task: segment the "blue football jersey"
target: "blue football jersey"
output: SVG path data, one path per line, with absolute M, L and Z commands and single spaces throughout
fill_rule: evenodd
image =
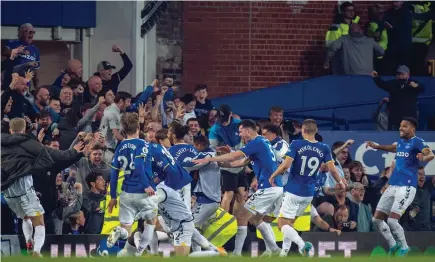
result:
M 307 140 L 294 140 L 290 145 L 289 151 L 287 152 L 286 157 L 291 157 L 293 161 L 290 173 L 289 181 L 284 188 L 286 192 L 292 193 L 292 194 L 305 197 L 314 196 L 318 170 L 319 170 L 321 163 L 325 163 L 333 161 L 331 151 L 327 145 L 320 142 L 311 142 Z
M 16 48 L 22 45 L 23 46 L 25 47 L 23 53 L 20 54 L 14 59 L 13 64 L 15 66 L 27 63 L 28 62 L 36 62 L 36 66 L 32 68 L 37 69 L 41 68 L 40 67 L 40 52 L 38 48 L 35 45 L 31 44 L 29 45 L 19 40 L 10 40 L 7 45 L 7 47 L 11 50 Z
M 121 142 L 116 149 L 112 163 L 112 168 L 110 185 L 111 189 L 110 191 L 112 198 L 116 198 L 116 191 L 117 185 L 119 173 L 122 170 L 124 174 L 124 178 L 122 186 L 122 191 L 129 193 L 144 193 L 145 188 L 152 186 L 155 190 L 155 184 L 152 179 L 151 155 L 149 153 L 149 143 L 142 139 L 137 138 L 133 139 L 126 139 Z
M 119 252 L 123 249 L 127 240 L 120 240 L 116 241 L 114 245 L 110 248 L 107 247 L 107 238 L 105 238 L 101 240 L 97 249 L 96 250 L 97 255 L 102 256 L 112 256 L 116 257 L 118 253 Z
M 173 157 L 173 158 L 181 164 L 184 168 L 188 168 L 196 165 L 191 161 L 198 155 L 197 151 L 192 145 L 183 143 L 184 144 L 177 144 L 169 148 L 169 152 Z
M 414 137 L 408 140 L 400 139 L 397 143 L 396 147 L 395 168 L 388 182 L 390 185 L 401 186 L 410 186 L 417 187 L 417 180 L 418 168 L 423 164 L 416 158 L 417 154 L 430 149 L 426 144 L 423 139 L 414 136 Z
M 257 136 L 252 140 L 248 142 L 245 146 L 240 149 L 241 153 L 242 151 L 246 157 L 250 159 L 254 172 L 257 177 L 258 181 L 258 189 L 270 188 L 271 186 L 269 182 L 269 179 L 274 172 L 276 171 L 277 167 L 277 160 L 272 146 L 268 140 L 261 136 Z M 275 178 L 275 185 L 282 187 L 282 179 L 280 175 Z
M 192 179 L 189 173 L 183 168 L 179 162 L 175 160 L 169 152 L 163 147 L 160 144 L 152 143 L 150 147 L 150 151 L 152 156 L 152 168 L 155 176 L 157 176 L 159 180 L 164 182 L 166 186 L 170 187 L 175 190 L 178 190 L 190 183 Z

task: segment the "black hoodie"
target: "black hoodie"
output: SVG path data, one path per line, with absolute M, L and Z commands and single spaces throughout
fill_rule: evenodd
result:
M 86 219 L 85 234 L 99 234 L 101 233 L 104 221 L 105 209 L 105 203 L 100 203 L 106 200 L 106 195 L 103 193 L 95 193 L 91 191 L 87 191 L 89 192 L 84 193 L 84 197 L 83 201 L 82 210 L 84 211 Z
M 25 176 L 35 174 L 46 174 L 49 172 L 56 174 L 66 168 L 78 161 L 83 155 L 82 153 L 78 153 L 75 149 L 64 151 L 55 150 L 45 146 L 31 136 L 24 134 L 2 134 L 1 139 L 1 167 L 2 171 L 1 182 L 1 189 L 2 191 L 6 189 L 18 179 Z

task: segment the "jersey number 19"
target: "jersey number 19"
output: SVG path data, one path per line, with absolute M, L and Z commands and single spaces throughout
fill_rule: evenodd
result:
M 308 166 L 308 170 L 306 171 L 309 171 L 308 176 L 313 176 L 314 174 L 318 169 L 320 162 L 318 158 L 316 157 L 312 157 L 307 160 L 307 156 L 302 156 L 301 155 L 302 163 L 300 171 L 300 175 L 303 176 L 305 175 L 305 171 Z

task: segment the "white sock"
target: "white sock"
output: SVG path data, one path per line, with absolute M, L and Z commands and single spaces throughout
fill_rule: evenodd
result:
M 292 242 L 290 238 L 287 237 L 284 233 L 285 230 L 288 225 L 284 225 L 281 229 L 281 231 L 283 234 L 283 238 L 282 249 L 280 253 L 280 257 L 285 257 L 289 254 L 288 253 L 290 250 Z
M 394 239 L 392 234 L 390 228 L 384 220 L 373 218 L 373 223 L 377 226 L 378 230 L 385 239 L 387 242 L 390 248 L 394 247 L 396 243 L 395 239 Z
M 141 234 L 141 240 L 138 247 L 136 248 L 140 256 L 147 247 L 152 240 L 154 234 L 155 228 L 155 226 L 147 224 L 146 225 L 145 223 L 143 232 Z
M 295 229 L 288 225 L 284 225 L 281 229 L 282 234 L 283 232 L 284 237 L 290 239 L 290 246 L 292 241 L 293 242 L 298 246 L 298 249 L 302 249 L 305 245 L 305 243 L 301 237 L 299 235 Z
M 269 246 L 270 250 L 273 252 L 279 249 L 279 248 L 276 244 L 276 243 L 273 232 L 271 229 L 271 227 L 269 228 L 265 222 L 263 222 L 257 226 L 257 228 L 261 233 L 266 246 Z
M 235 239 L 235 247 L 233 253 L 235 255 L 242 255 L 242 251 L 243 247 L 247 234 L 247 226 L 238 226 L 237 233 Z
M 398 241 L 401 245 L 401 249 L 404 250 L 410 248 L 408 247 L 403 228 L 402 227 L 397 219 L 389 218 L 388 217 L 387 223 L 388 221 L 388 225 L 393 233 L 396 237 Z
M 273 232 L 273 230 L 270 224 L 270 223 L 265 222 L 265 224 L 268 228 L 268 230 Z M 271 249 L 270 248 L 266 243 L 265 241 L 265 245 L 266 249 L 265 252 L 271 252 Z
M 158 254 L 158 236 L 156 231 L 154 229 L 153 236 L 153 237 L 150 244 L 150 250 L 151 254 Z
M 41 253 L 41 250 L 43 245 L 45 241 L 45 226 L 41 225 L 39 225 L 35 227 L 34 242 L 34 251 L 39 254 Z
M 192 245 L 192 251 L 195 252 L 202 251 L 202 249 L 200 245 L 195 242 L 193 242 Z
M 119 239 L 125 240 L 126 239 L 129 237 L 129 233 L 128 232 L 125 228 L 121 227 L 120 228 L 120 235 Z
M 136 247 L 132 246 L 127 240 L 124 247 L 120 252 L 119 252 L 117 256 L 119 257 L 123 257 L 134 256 L 137 250 Z
M 133 236 L 133 240 L 134 246 L 136 249 L 137 252 L 137 248 L 140 244 L 141 238 L 141 232 L 137 231 L 136 231 Z
M 213 250 L 217 250 L 217 248 L 208 241 L 195 227 L 193 230 L 192 241 L 193 241 L 200 246 L 200 248 L 206 249 L 208 250 L 212 249 Z
M 220 255 L 220 253 L 215 251 L 209 250 L 211 251 L 199 251 L 193 252 L 187 256 L 191 257 L 215 257 Z
M 23 233 L 25 237 L 26 242 L 29 242 L 27 241 L 32 240 L 33 234 L 33 227 L 32 223 L 30 219 L 23 219 L 22 223 L 22 227 Z

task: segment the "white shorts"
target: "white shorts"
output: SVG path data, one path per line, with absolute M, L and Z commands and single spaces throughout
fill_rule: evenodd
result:
M 177 230 L 173 232 L 173 245 L 174 247 L 181 246 L 186 246 L 190 247 L 192 244 L 192 240 L 194 225 L 193 221 L 189 222 L 187 222 L 180 224 L 180 226 Z
M 181 228 L 183 223 L 193 222 L 193 217 L 189 207 L 188 208 L 178 192 L 162 183 L 157 186 L 158 194 L 163 194 L 162 200 L 159 202 L 158 207 L 159 213 L 162 217 L 165 223 L 168 227 L 170 232 L 174 233 L 180 228 Z
M 181 198 L 186 205 L 189 209 L 190 211 L 191 209 L 191 184 L 189 183 L 182 188 L 176 191 L 180 193 Z
M 281 206 L 279 214 L 279 217 L 282 217 L 288 219 L 294 219 L 297 217 L 302 215 L 307 207 L 311 204 L 313 197 L 304 197 L 295 195 L 285 191 Z
M 394 213 L 402 215 L 413 201 L 416 193 L 416 188 L 409 186 L 394 186 L 390 185 L 385 191 L 382 195 L 377 205 L 376 210 L 386 214 Z
M 283 193 L 283 187 L 272 187 L 258 190 L 251 196 L 245 204 L 245 208 L 252 213 L 257 214 L 262 214 L 264 215 L 275 211 L 280 206 Z
M 219 204 L 214 202 L 215 203 L 200 203 L 196 202 L 192 212 L 194 220 L 195 227 L 200 227 L 214 214 L 219 207 Z
M 45 213 L 43 208 L 34 190 L 30 188 L 25 195 L 18 197 L 14 197 L 10 198 L 4 197 L 8 205 L 18 218 L 24 219 L 25 216 L 30 217 L 34 217 L 42 215 Z
M 156 217 L 158 209 L 158 204 L 157 195 L 149 196 L 145 193 L 131 193 L 121 192 L 120 197 L 120 201 L 119 218 L 121 225 L 129 225 L 133 224 L 135 220 L 141 219 L 150 220 Z

